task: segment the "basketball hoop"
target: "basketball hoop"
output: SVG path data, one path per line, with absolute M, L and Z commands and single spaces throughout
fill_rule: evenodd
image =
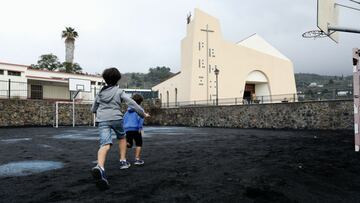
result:
M 302 34 L 302 37 L 305 38 L 315 38 L 313 39 L 319 38 L 323 38 L 329 36 L 326 33 L 320 30 L 310 30 L 312 31 L 308 31 Z

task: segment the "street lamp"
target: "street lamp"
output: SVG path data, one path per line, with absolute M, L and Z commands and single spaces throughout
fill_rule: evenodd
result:
M 219 68 L 218 70 L 216 67 L 214 72 L 216 76 L 216 104 L 218 107 L 218 77 L 220 70 L 219 72 Z

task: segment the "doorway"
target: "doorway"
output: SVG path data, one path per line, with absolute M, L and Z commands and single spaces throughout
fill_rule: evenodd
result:
M 244 92 L 243 97 L 244 101 L 248 104 L 250 104 L 252 100 L 252 95 L 256 94 L 255 93 L 255 84 L 247 84 L 246 83 Z

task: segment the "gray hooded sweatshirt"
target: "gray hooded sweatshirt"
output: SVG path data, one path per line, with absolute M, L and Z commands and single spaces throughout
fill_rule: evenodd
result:
M 129 107 L 134 109 L 138 113 L 140 117 L 144 117 L 144 110 L 132 99 L 121 89 L 117 86 L 106 86 L 99 92 L 92 106 L 91 112 L 96 113 L 96 122 L 110 121 L 115 120 L 119 120 L 123 118 L 123 114 L 120 110 L 120 105 L 123 100 Z

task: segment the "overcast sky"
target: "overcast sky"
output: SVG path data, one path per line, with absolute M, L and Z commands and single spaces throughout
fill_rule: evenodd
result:
M 76 40 L 75 61 L 81 65 L 84 71 L 90 73 L 101 72 L 105 68 L 112 66 L 118 67 L 121 72 L 147 72 L 150 67 L 163 66 L 169 66 L 172 72 L 180 71 L 180 40 L 185 37 L 186 29 L 186 16 L 189 11 L 193 12 L 194 8 L 198 8 L 219 19 L 225 40 L 236 43 L 254 33 L 258 34 L 293 61 L 295 72 L 324 74 L 329 75 L 350 75 L 352 68 L 352 47 L 360 47 L 360 34 L 341 33 L 338 45 L 328 38 L 314 40 L 301 38 L 303 32 L 316 29 L 316 0 L 166 0 L 0 0 L 0 61 L 28 65 L 36 63 L 40 55 L 50 53 L 57 55 L 60 61 L 64 61 L 65 55 L 64 41 L 61 37 L 61 31 L 67 26 L 75 27 L 80 37 Z M 360 12 L 341 8 L 340 13 L 340 25 L 347 26 L 360 29 Z M 337 0 L 337 2 L 353 6 L 360 6 L 347 0 Z

